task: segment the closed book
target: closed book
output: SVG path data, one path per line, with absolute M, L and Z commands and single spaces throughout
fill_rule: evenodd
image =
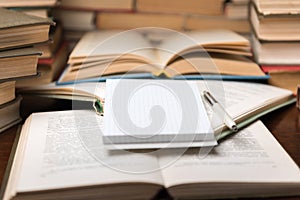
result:
M 0 7 L 42 7 L 46 6 L 53 7 L 57 4 L 57 0 L 8 0 L 10 1 L 4 0 L 0 0 Z
M 0 49 L 16 48 L 14 47 L 28 46 L 34 44 L 43 42 L 48 41 L 48 37 L 50 25 L 54 25 L 54 23 L 51 19 L 39 17 L 34 16 L 25 14 L 17 11 L 4 9 L 5 8 L 0 8 Z
M 297 93 L 297 87 L 300 83 L 300 65 L 261 65 L 262 70 L 270 75 L 270 78 L 268 79 L 268 83 L 272 85 L 290 90 L 295 94 Z
M 224 13 L 227 18 L 232 19 L 248 19 L 248 3 L 246 2 L 245 4 L 237 3 L 230 1 L 228 2 L 226 2 L 224 6 Z
M 38 60 L 37 70 L 40 75 L 29 79 L 23 79 L 17 80 L 16 87 L 18 88 L 22 87 L 33 86 L 39 84 L 46 84 L 57 80 L 60 75 L 64 69 L 66 65 L 68 56 L 67 45 L 66 41 L 62 43 L 59 49 L 56 53 L 52 58 L 43 58 Z
M 177 30 L 182 30 L 184 23 L 184 18 L 182 15 L 174 14 L 165 14 L 143 13 L 122 13 L 104 12 L 102 13 L 98 13 L 96 17 L 96 27 L 99 29 L 131 29 L 143 27 L 159 27 Z
M 264 1 L 258 0 L 250 4 L 250 12 L 249 10 L 250 15 L 249 19 L 254 31 L 254 32 L 259 40 L 270 41 L 300 41 L 300 22 L 299 24 L 300 16 L 300 12 L 293 12 L 293 4 L 289 4 L 290 1 L 281 1 L 286 5 L 288 5 L 288 9 L 281 10 L 280 9 L 272 9 L 268 10 L 268 7 L 262 7 L 258 6 Z M 295 3 L 295 7 L 299 9 L 300 5 L 299 3 Z M 277 1 L 273 4 L 276 5 L 278 1 Z M 281 3 L 277 4 L 281 6 Z M 270 5 L 272 4 L 267 4 Z
M 54 18 L 62 22 L 62 24 L 63 28 L 67 30 L 86 31 L 92 30 L 96 28 L 95 25 L 95 15 L 96 15 L 94 11 L 76 10 L 58 9 L 54 9 L 53 14 Z
M 246 19 L 231 19 L 224 16 L 215 16 L 195 15 L 191 15 L 186 18 L 185 27 L 185 29 L 190 30 L 203 30 L 224 29 L 228 29 L 236 32 L 243 33 L 248 33 L 250 32 L 250 28 L 249 21 Z
M 1 105 L 8 102 L 13 100 L 14 98 L 15 100 L 15 81 L 6 81 L 4 82 L 0 82 L 0 105 Z
M 282 71 L 291 71 L 289 72 L 296 71 L 294 72 L 300 71 L 300 65 L 261 65 L 262 70 L 267 73 L 269 72 Z
M 0 79 L 5 79 L 21 77 L 25 76 L 29 76 L 37 74 L 37 65 L 38 59 L 41 54 L 41 52 L 36 49 L 28 47 L 27 48 L 23 48 L 17 49 L 12 50 L 0 51 Z
M 60 3 L 60 7 L 63 8 L 79 10 L 88 10 L 107 11 L 130 11 L 133 9 L 134 5 L 134 1 L 132 0 L 84 0 L 61 0 Z
M 187 14 L 191 14 L 212 15 L 222 15 L 223 13 L 223 0 L 184 0 L 186 1 L 178 0 L 150 0 L 152 1 L 146 0 L 137 0 L 136 3 L 136 8 L 138 12 L 166 13 Z
M 64 37 L 63 32 L 63 28 L 61 24 L 59 23 L 57 23 L 55 27 L 53 26 L 51 27 L 49 35 L 49 41 L 45 43 L 34 45 L 34 47 L 42 52 L 42 54 L 40 58 L 50 58 L 55 55 L 55 54 L 61 45 L 62 41 Z
M 7 129 L 20 122 L 21 121 L 20 112 L 20 103 L 22 98 L 23 97 L 19 96 L 17 98 L 4 104 L 0 105 L 0 119 L 1 117 L 0 124 L 0 132 L 2 132 Z
M 282 65 L 300 65 L 300 59 L 299 55 L 300 49 L 300 41 L 263 41 L 258 39 L 255 34 L 252 34 L 251 39 L 254 57 L 257 63 L 264 65 Z

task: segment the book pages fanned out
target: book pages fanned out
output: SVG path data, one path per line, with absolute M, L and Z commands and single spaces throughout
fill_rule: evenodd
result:
M 69 57 L 68 66 L 57 82 L 60 84 L 66 84 L 78 81 L 91 81 L 98 78 L 103 80 L 115 76 L 121 76 L 132 77 L 143 74 L 148 74 L 147 78 L 158 78 L 165 77 L 173 79 L 182 76 L 187 77 L 191 75 L 196 75 L 200 80 L 202 75 L 227 76 L 232 76 L 236 78 L 247 78 L 267 79 L 266 73 L 262 72 L 259 66 L 251 60 L 250 42 L 242 36 L 234 32 L 227 30 L 194 31 L 186 32 L 177 32 L 166 29 L 141 28 L 128 31 L 112 30 L 92 31 L 85 34 L 74 48 Z

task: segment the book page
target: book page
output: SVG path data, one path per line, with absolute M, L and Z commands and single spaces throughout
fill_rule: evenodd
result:
M 86 186 L 106 184 L 143 182 L 147 183 L 162 184 L 161 173 L 152 170 L 158 168 L 157 158 L 155 156 L 137 153 L 135 154 L 122 151 L 109 152 L 102 145 L 102 137 L 100 129 L 103 127 L 102 118 L 97 115 L 92 111 L 65 111 L 33 114 L 28 136 L 20 178 L 17 184 L 17 192 L 44 190 L 82 186 Z
M 200 149 L 192 149 L 175 161 L 171 151 L 167 153 L 160 155 L 159 160 L 166 187 L 174 186 L 180 184 L 222 182 L 232 183 L 236 182 L 251 183 L 260 182 L 273 183 L 277 182 L 284 183 L 293 182 L 300 183 L 300 175 L 298 167 L 262 123 L 259 121 L 246 128 L 221 142 L 218 146 L 213 148 L 208 154 L 201 154 Z M 173 164 L 166 167 L 161 167 L 171 163 Z
M 69 63 L 75 61 L 79 58 L 83 58 L 87 61 L 89 58 L 97 57 L 106 59 L 110 58 L 112 62 L 120 56 L 126 54 L 130 54 L 138 56 L 145 59 L 147 61 L 155 61 L 157 58 L 152 46 L 150 42 L 140 33 L 136 31 L 92 31 L 94 32 L 89 32 L 83 36 L 72 52 L 70 56 Z
M 231 81 L 219 81 L 207 80 L 205 81 L 197 81 L 198 85 L 200 91 L 208 90 L 219 102 L 226 110 L 233 119 L 238 122 L 252 115 L 258 114 L 259 110 L 263 109 L 271 105 L 278 104 L 283 100 L 287 99 L 292 96 L 292 92 L 288 90 L 264 84 L 256 83 L 239 82 Z M 218 129 L 223 125 L 213 119 L 212 124 L 214 129 Z M 215 118 L 216 114 L 212 113 L 209 105 L 206 108 L 209 114 L 210 118 Z
M 44 84 L 45 85 L 32 86 L 23 88 L 19 88 L 19 91 L 23 94 L 38 95 L 62 99 L 78 100 L 85 101 L 93 101 L 96 99 L 102 99 L 102 101 L 105 97 L 105 82 L 86 82 L 82 83 L 71 84 L 61 85 L 57 85 L 56 83 Z
M 249 45 L 249 41 L 236 33 L 226 30 L 215 30 L 211 31 L 194 31 L 170 35 L 164 39 L 162 43 L 158 47 L 161 64 L 166 66 L 169 62 L 173 60 L 173 57 L 177 54 L 181 54 L 186 50 L 193 48 L 198 51 L 206 52 L 204 47 L 215 47 L 227 45 L 230 46 L 235 46 L 233 45 L 244 47 Z
M 119 143 L 123 144 L 138 143 L 149 143 L 192 142 L 203 142 L 202 146 L 212 145 L 216 144 L 212 129 L 196 83 L 192 81 L 187 82 L 171 80 L 143 80 L 123 79 L 119 80 L 111 79 L 106 81 L 105 117 L 104 121 L 105 127 L 103 135 L 105 144 L 111 142 L 114 144 Z M 156 148 L 154 143 L 152 148 Z

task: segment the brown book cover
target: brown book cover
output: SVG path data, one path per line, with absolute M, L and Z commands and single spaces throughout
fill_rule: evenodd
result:
M 38 57 L 41 55 L 41 52 L 33 48 L 22 48 L 20 49 L 10 50 L 4 51 L 0 51 L 0 79 L 16 78 L 19 77 L 35 75 L 37 72 L 36 68 L 37 68 Z
M 11 10 L 0 8 L 0 30 L 15 27 L 25 26 L 40 25 L 44 24 L 49 25 L 54 25 L 55 23 L 51 20 L 48 18 L 43 18 L 35 16 L 25 14 L 21 12 Z
M 28 47 L 26 48 L 21 48 L 12 50 L 0 51 L 0 59 L 5 58 L 10 58 L 22 56 L 36 55 L 40 55 L 43 53 L 38 50 L 34 48 Z
M 79 10 L 87 10 L 108 11 L 129 11 L 133 10 L 134 6 L 134 1 L 132 0 L 112 0 L 114 1 L 108 0 L 61 0 L 59 6 L 62 8 L 72 9 Z
M 223 13 L 223 0 L 184 0 L 186 1 L 178 0 L 150 0 L 152 1 L 146 0 L 137 0 L 136 5 L 138 12 L 147 12 L 166 13 L 187 14 L 191 14 L 212 15 L 217 15 L 221 16 Z
M 160 27 L 172 29 L 177 30 L 182 30 L 184 22 L 184 18 L 182 15 L 172 14 L 162 14 L 140 13 L 118 13 L 107 12 L 103 13 L 98 13 L 96 17 L 96 27 L 99 29 L 130 29 L 142 27 Z
M 59 49 L 53 57 L 40 59 L 38 61 L 37 71 L 40 73 L 40 76 L 32 77 L 33 78 L 23 79 L 17 80 L 16 86 L 17 88 L 24 87 L 32 86 L 40 84 L 47 84 L 51 82 L 56 80 L 60 75 L 64 69 L 66 65 L 68 57 L 67 44 L 65 41 L 64 43 L 62 43 Z
M 0 8 L 0 49 L 4 49 L 17 47 L 30 45 L 47 41 L 49 38 L 49 31 L 50 25 L 56 25 L 51 19 L 47 18 L 43 18 L 35 16 L 25 14 L 21 12 Z

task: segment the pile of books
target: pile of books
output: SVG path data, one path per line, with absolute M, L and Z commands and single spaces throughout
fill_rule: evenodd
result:
M 82 0 L 61 0 L 60 6 L 54 13 L 55 18 L 62 21 L 66 30 L 66 38 L 74 45 L 80 39 L 85 32 L 97 29 L 130 29 L 142 27 L 159 27 L 172 29 L 180 31 L 187 30 L 227 29 L 243 33 L 249 33 L 250 28 L 247 16 L 247 12 L 243 12 L 247 7 L 248 0 L 235 0 L 227 4 L 224 0 L 189 0 L 185 1 L 177 0 L 166 0 L 162 1 L 158 0 L 116 0 L 112 1 L 106 0 L 90 0 L 86 1 Z M 242 7 L 242 15 L 232 14 L 232 9 L 227 7 L 234 7 L 233 9 Z
M 250 19 L 253 29 L 253 36 L 252 38 L 253 48 L 256 60 L 261 66 L 264 71 L 270 74 L 269 84 L 278 86 L 289 89 L 296 93 L 297 84 L 300 84 L 300 56 L 299 58 L 300 46 L 300 1 L 294 0 L 285 1 L 267 0 L 253 0 L 250 9 Z
M 1 120 L 0 125 L 0 132 L 12 126 L 20 121 L 19 107 L 20 105 L 21 97 L 16 98 L 15 93 L 16 81 L 24 78 L 28 78 L 37 75 L 37 67 L 38 59 L 42 52 L 38 49 L 31 47 L 34 45 L 49 41 L 49 29 L 53 22 L 48 19 L 29 15 L 19 12 L 0 8 L 0 98 L 0 116 Z
M 39 58 L 38 63 L 38 67 L 39 76 L 34 77 L 36 78 L 19 80 L 16 83 L 17 88 L 36 85 L 37 84 L 44 84 L 49 83 L 55 80 L 59 75 L 65 66 L 67 58 L 67 45 L 63 41 L 63 32 L 61 24 L 57 22 L 56 26 L 51 26 L 49 34 L 49 41 L 33 45 L 39 50 L 43 53 Z M 0 2 L 0 6 L 5 7 L 8 9 L 13 10 L 30 15 L 39 17 L 52 19 L 52 14 L 53 10 L 57 4 L 57 0 L 27 1 L 10 1 Z

